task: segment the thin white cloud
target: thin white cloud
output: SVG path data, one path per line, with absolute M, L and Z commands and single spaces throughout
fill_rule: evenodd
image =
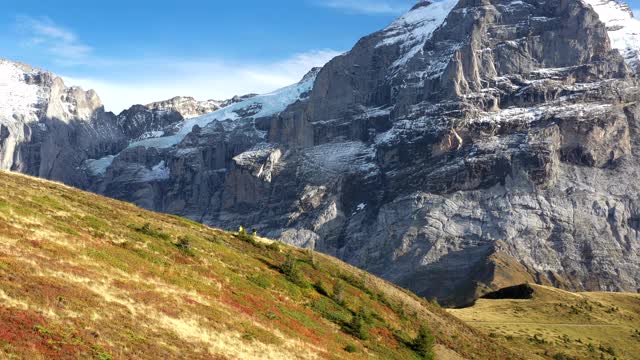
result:
M 332 49 L 314 50 L 271 62 L 241 62 L 224 59 L 192 59 L 164 57 L 152 58 L 102 57 L 96 56 L 93 48 L 83 43 L 77 34 L 46 17 L 18 16 L 15 21 L 23 44 L 52 58 L 54 62 L 64 68 L 63 78 L 68 86 L 80 86 L 85 89 L 93 89 L 98 93 L 108 111 L 119 112 L 136 104 L 145 104 L 178 96 L 192 96 L 198 99 L 227 99 L 235 95 L 243 95 L 249 93 L 266 93 L 297 82 L 313 67 L 321 66 L 341 53 Z M 91 73 L 81 72 L 86 70 L 90 64 Z
M 317 4 L 322 6 L 354 13 L 380 15 L 397 15 L 407 11 L 408 9 L 414 1 L 402 0 L 318 0 Z
M 634 15 L 634 17 L 640 19 L 640 9 L 636 8 L 632 9 L 632 11 Z
M 135 104 L 145 104 L 178 96 L 192 96 L 200 100 L 211 99 L 227 99 L 235 95 L 243 95 L 249 93 L 266 93 L 299 81 L 311 68 L 322 65 L 341 53 L 333 50 L 316 50 L 298 54 L 282 60 L 268 63 L 249 63 L 227 62 L 222 60 L 198 61 L 179 59 L 131 60 L 125 61 L 127 66 L 109 66 L 108 76 L 63 76 L 66 84 L 80 86 L 86 89 L 94 89 L 99 95 L 108 111 L 118 112 Z
M 48 17 L 17 16 L 16 21 L 17 27 L 24 37 L 24 43 L 28 46 L 40 49 L 49 55 L 54 57 L 56 61 L 63 63 L 85 63 L 93 51 L 92 47 L 82 43 L 75 33 L 57 24 Z

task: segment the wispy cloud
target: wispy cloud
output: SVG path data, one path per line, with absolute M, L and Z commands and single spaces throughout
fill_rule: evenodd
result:
M 277 61 L 267 63 L 231 62 L 223 60 L 196 60 L 169 58 L 150 60 L 126 60 L 126 66 L 110 66 L 107 72 L 103 75 L 77 77 L 72 74 L 63 77 L 68 85 L 76 85 L 88 89 L 94 89 L 102 100 L 107 110 L 118 112 L 135 104 L 144 104 L 177 96 L 192 96 L 200 100 L 211 99 L 226 99 L 236 95 L 251 93 L 265 93 L 297 82 L 313 67 L 322 65 L 341 53 L 333 50 L 315 50 L 299 54 Z
M 393 15 L 400 14 L 407 11 L 411 4 L 416 2 L 409 0 L 317 0 L 316 3 L 321 6 L 327 7 L 354 13 L 366 14 Z
M 19 31 L 24 37 L 23 42 L 27 46 L 41 49 L 60 63 L 85 63 L 93 51 L 93 48 L 81 42 L 75 33 L 57 24 L 48 17 L 17 16 L 16 20 L 16 24 Z
M 77 33 L 56 23 L 48 17 L 20 16 L 16 18 L 19 40 L 33 51 L 47 56 L 64 70 L 62 76 L 67 85 L 74 85 L 96 90 L 107 110 L 118 112 L 135 104 L 144 104 L 177 96 L 191 96 L 201 99 L 226 99 L 236 95 L 243 95 L 249 93 L 266 93 L 299 81 L 312 67 L 321 66 L 341 53 L 331 49 L 312 50 L 273 61 L 238 61 L 222 58 L 197 59 L 165 56 L 138 58 L 132 58 L 122 54 L 106 57 L 97 55 L 97 50 L 85 44 Z

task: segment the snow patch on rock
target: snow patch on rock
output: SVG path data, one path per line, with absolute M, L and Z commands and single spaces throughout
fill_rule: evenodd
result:
M 25 77 L 26 73 L 14 63 L 2 60 L 0 60 L 0 121 L 11 121 L 15 120 L 14 115 L 17 114 L 24 115 L 24 121 L 29 122 L 37 121 L 37 105 L 41 100 L 39 93 L 39 86 L 27 83 Z
M 256 96 L 235 104 L 226 107 L 206 115 L 186 120 L 179 127 L 178 131 L 173 135 L 169 136 L 146 139 L 134 142 L 129 145 L 130 148 L 138 147 L 157 148 L 169 148 L 178 144 L 190 133 L 196 125 L 202 128 L 215 121 L 233 121 L 241 119 L 257 119 L 274 115 L 283 111 L 290 105 L 303 98 L 303 95 L 309 93 L 313 86 L 316 76 L 311 76 L 298 83 L 275 91 L 271 93 Z
M 141 180 L 145 182 L 159 181 L 166 180 L 170 178 L 170 169 L 166 165 L 164 159 L 156 165 L 151 168 L 151 170 L 148 170 L 142 174 Z
M 103 176 L 111 165 L 116 156 L 111 155 L 100 159 L 92 159 L 86 160 L 85 165 L 91 174 L 95 176 Z
M 599 16 L 601 21 L 606 24 L 613 49 L 618 49 L 629 65 L 638 70 L 640 63 L 640 21 L 634 18 L 633 14 L 628 5 L 621 1 L 617 0 L 582 0 L 587 4 L 591 6 Z
M 384 38 L 377 46 L 379 47 L 400 44 L 402 55 L 393 63 L 394 68 L 405 64 L 416 55 L 422 52 L 426 41 L 430 39 L 436 29 L 445 23 L 447 17 L 459 1 L 457 0 L 443 0 L 428 5 L 418 6 L 399 18 L 384 30 L 383 29 Z
M 236 164 L 240 166 L 248 166 L 253 165 L 257 162 L 262 161 L 270 155 L 276 148 L 274 145 L 266 143 L 261 143 L 256 145 L 252 148 L 234 157 L 233 159 Z
M 378 170 L 375 164 L 375 149 L 361 142 L 345 142 L 341 143 L 331 143 L 319 145 L 311 148 L 305 151 L 305 155 L 306 165 L 323 170 L 327 173 L 342 173 L 349 172 L 374 173 Z

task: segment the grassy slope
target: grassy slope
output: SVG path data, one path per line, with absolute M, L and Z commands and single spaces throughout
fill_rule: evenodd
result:
M 509 347 L 521 349 L 528 353 L 529 359 L 546 359 L 550 358 L 563 359 L 640 359 L 640 294 L 600 293 L 572 293 L 548 287 L 534 286 L 535 292 L 532 300 L 491 300 L 481 299 L 472 307 L 449 311 Z
M 201 359 L 359 358 L 411 359 L 418 357 L 408 346 L 421 324 L 429 324 L 443 353 L 479 359 L 514 358 L 505 348 L 448 314 L 444 310 L 409 293 L 329 257 L 293 248 L 256 243 L 176 217 L 148 212 L 127 204 L 83 192 L 57 184 L 19 175 L 0 172 L 0 358 L 99 358 L 178 358 Z M 350 335 L 346 325 L 361 308 L 365 314 L 367 341 Z M 286 260 L 286 253 L 292 254 L 304 280 L 298 286 L 280 271 Z M 336 287 L 344 287 L 342 301 L 336 301 Z M 347 353 L 344 347 L 355 344 L 355 352 Z M 176 246 L 181 240 L 187 247 Z

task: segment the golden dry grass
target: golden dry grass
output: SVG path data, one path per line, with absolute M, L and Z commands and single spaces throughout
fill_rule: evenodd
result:
M 530 359 L 640 359 L 640 294 L 608 293 L 573 293 L 549 287 L 531 285 L 535 292 L 532 300 L 496 300 L 480 299 L 473 307 L 448 311 L 508 347 L 526 352 Z
M 148 212 L 131 205 L 76 190 L 65 186 L 20 175 L 0 172 L 0 358 L 65 359 L 314 359 L 415 359 L 419 357 L 409 346 L 421 325 L 430 327 L 438 343 L 436 350 L 443 358 L 492 359 L 519 358 L 507 349 L 425 300 L 330 257 L 239 234 L 231 234 L 176 217 Z M 349 324 L 359 311 L 365 314 L 365 336 L 356 337 Z M 294 264 L 298 278 L 284 271 L 288 259 Z

